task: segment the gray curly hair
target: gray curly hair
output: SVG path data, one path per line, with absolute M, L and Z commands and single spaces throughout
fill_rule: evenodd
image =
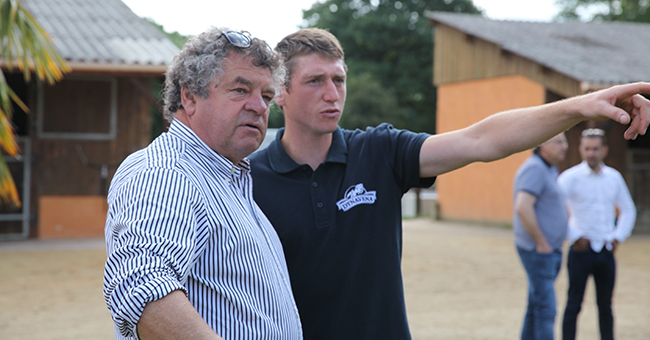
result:
M 164 97 L 164 116 L 170 123 L 174 118 L 175 112 L 182 107 L 181 96 L 181 89 L 186 88 L 192 94 L 197 95 L 204 99 L 208 98 L 209 89 L 208 87 L 212 80 L 223 75 L 223 61 L 228 53 L 233 52 L 246 56 L 252 57 L 254 66 L 267 68 L 271 71 L 274 83 L 275 91 L 279 95 L 279 85 L 283 83 L 286 75 L 286 71 L 281 60 L 265 41 L 257 38 L 252 38 L 250 47 L 242 48 L 230 44 L 226 38 L 220 39 L 223 31 L 227 32 L 228 28 L 212 28 L 189 40 L 175 57 L 167 70 L 163 93 Z

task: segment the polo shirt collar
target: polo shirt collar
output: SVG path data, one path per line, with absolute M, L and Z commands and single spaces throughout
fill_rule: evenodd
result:
M 270 144 L 268 148 L 270 165 L 273 170 L 278 173 L 288 173 L 298 168 L 302 165 L 297 163 L 286 153 L 283 147 L 281 141 L 285 129 L 281 127 L 276 135 L 274 142 Z M 346 164 L 348 152 L 347 149 L 347 144 L 343 136 L 342 128 L 338 127 L 333 133 L 332 143 L 325 162 Z
M 554 165 L 546 161 L 540 154 L 536 153 L 533 154 L 538 157 L 548 168 L 550 168 L 554 167 Z

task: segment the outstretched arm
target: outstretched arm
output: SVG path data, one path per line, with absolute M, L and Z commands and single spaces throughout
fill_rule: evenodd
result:
M 612 119 L 622 124 L 631 124 L 624 134 L 624 139 L 634 139 L 639 135 L 644 135 L 650 122 L 650 101 L 639 94 L 650 94 L 650 83 L 636 83 L 616 86 L 603 90 L 544 105 L 501 112 L 463 129 L 430 136 L 424 143 L 420 152 L 420 177 L 431 177 L 445 173 L 475 162 L 490 162 L 536 146 L 563 131 L 584 120 L 599 120 Z

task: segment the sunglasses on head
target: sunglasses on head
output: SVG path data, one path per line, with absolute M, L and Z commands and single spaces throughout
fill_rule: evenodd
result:
M 583 130 L 582 133 L 582 137 L 593 137 L 598 136 L 600 137 L 605 135 L 605 131 L 601 129 L 595 128 L 588 128 L 590 129 Z
M 223 36 L 227 39 L 229 43 L 236 47 L 243 48 L 247 48 L 251 46 L 252 39 L 249 33 L 244 31 L 242 32 L 232 31 L 222 31 L 217 39 Z

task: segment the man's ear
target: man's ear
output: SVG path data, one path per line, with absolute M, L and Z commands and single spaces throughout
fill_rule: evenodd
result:
M 185 111 L 189 116 L 193 115 L 196 109 L 196 102 L 195 97 L 187 88 L 183 87 L 181 89 L 181 102 L 183 107 Z
M 282 85 L 280 87 L 280 94 L 273 99 L 278 106 L 283 107 L 285 106 L 285 97 L 287 92 L 285 87 L 286 86 Z

